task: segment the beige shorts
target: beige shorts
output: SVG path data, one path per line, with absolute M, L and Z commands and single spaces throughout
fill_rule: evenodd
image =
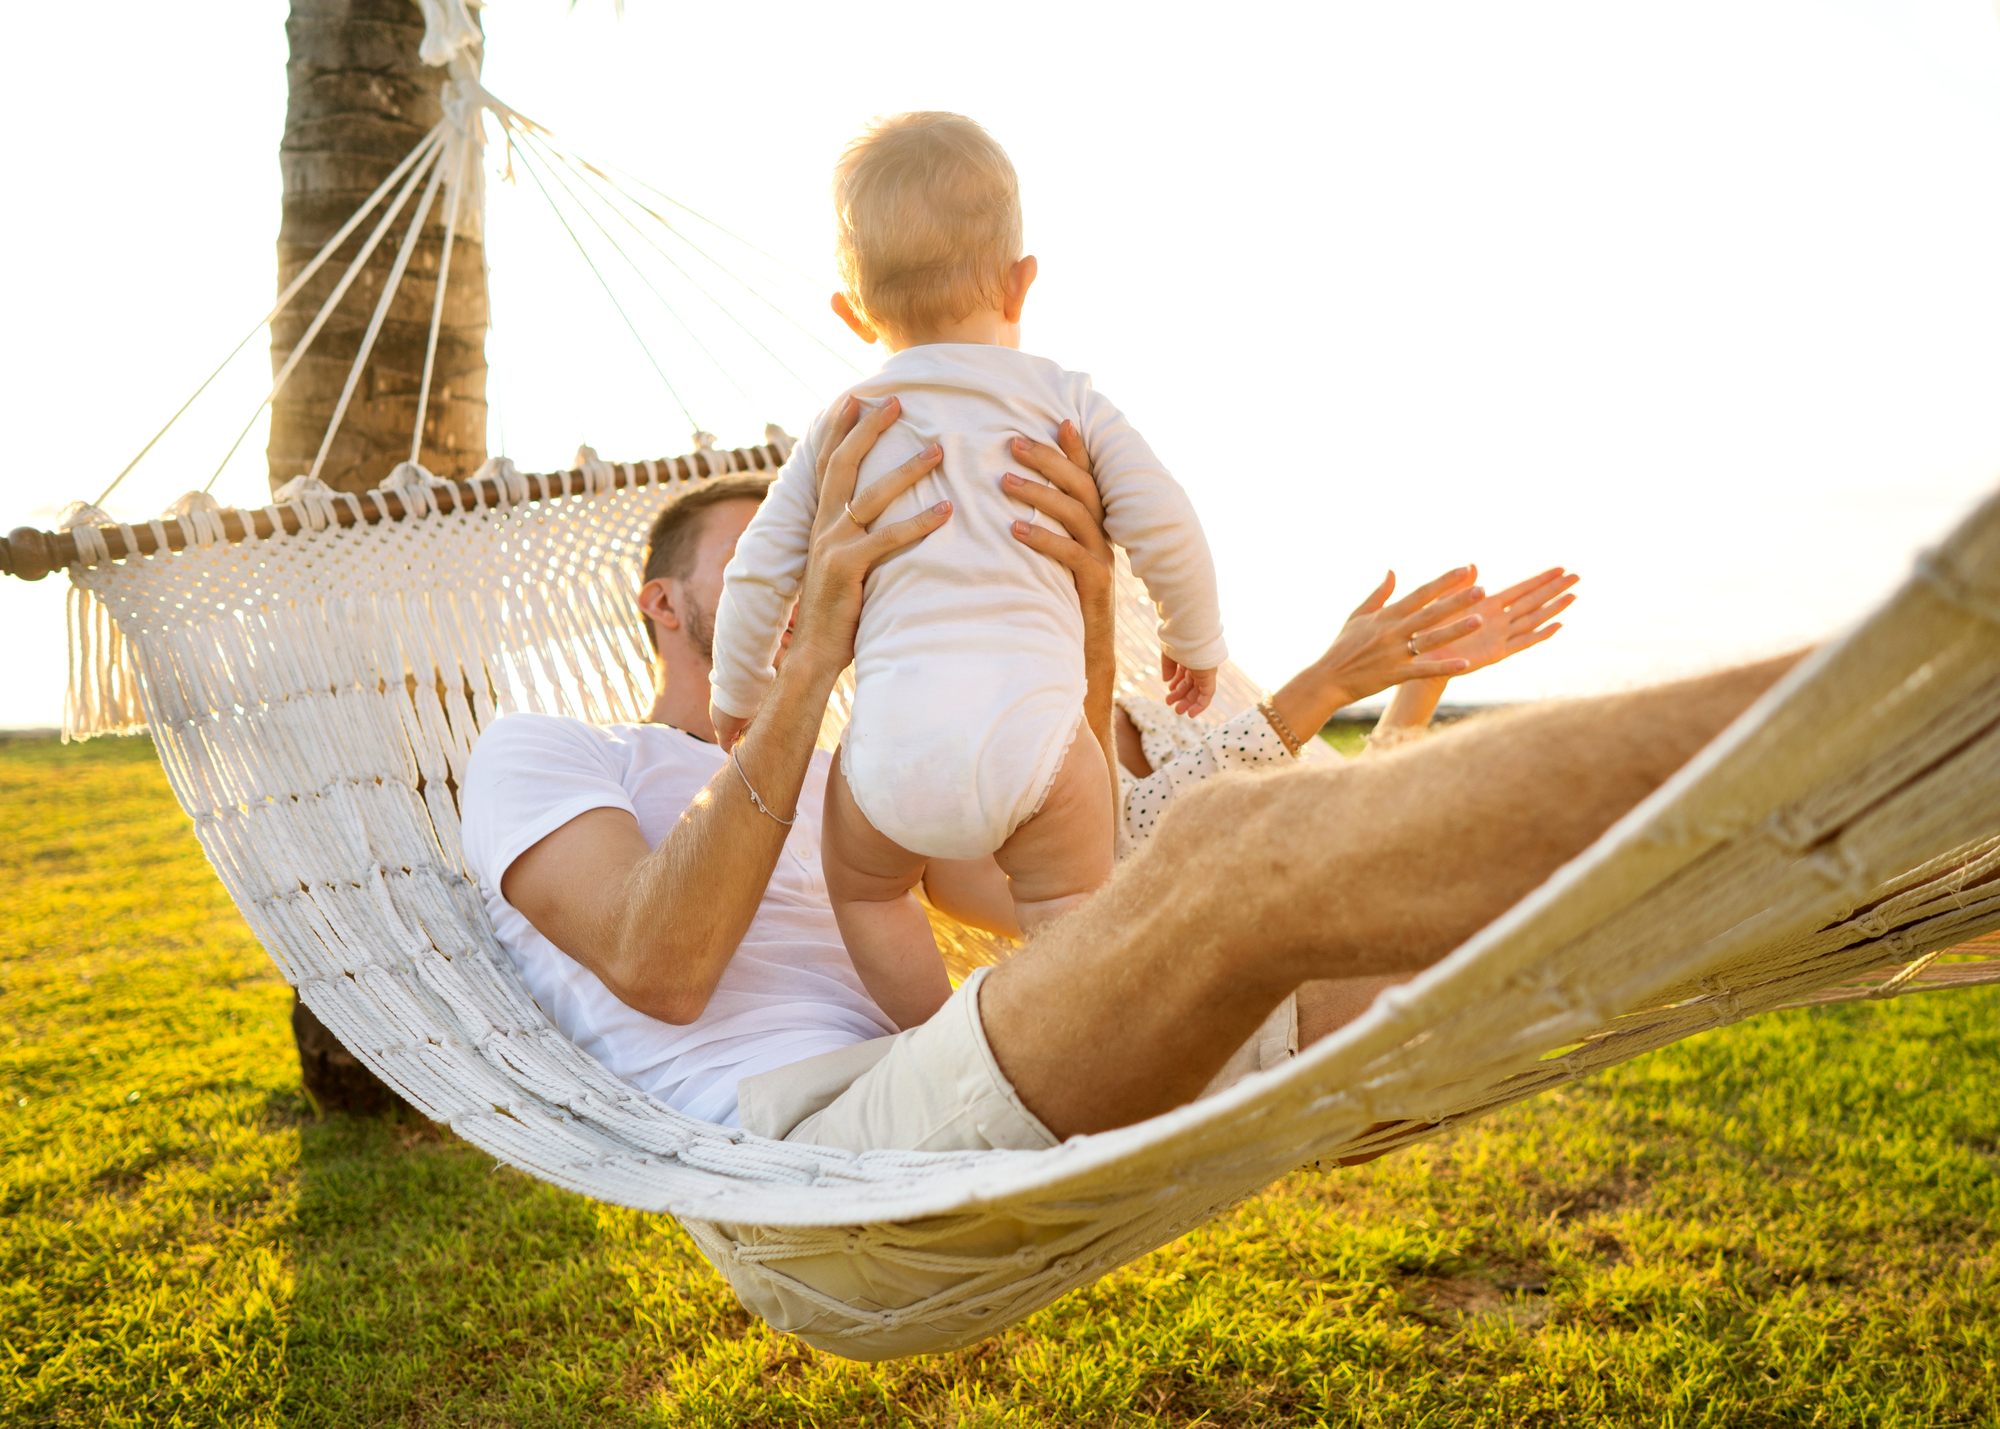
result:
M 967 1307 L 951 1299 L 969 1282 L 990 1282 L 996 1257 L 1060 1243 L 1089 1230 L 1096 1210 L 1085 1204 L 1073 1224 L 1041 1214 L 1018 1220 L 988 1209 L 936 1216 L 903 1228 L 925 1247 L 920 1258 L 839 1247 L 801 1251 L 792 1245 L 802 1233 L 747 1224 L 688 1222 L 688 1228 L 747 1308 L 777 1328 L 821 1349 L 868 1360 L 951 1348 L 988 1334 L 990 1306 Z M 1056 1139 L 1016 1095 L 994 1060 L 977 1014 L 984 969 L 974 973 L 929 1022 L 900 1034 L 865 1042 L 743 1080 L 738 1087 L 743 1128 L 761 1136 L 852 1150 L 1030 1150 L 1054 1145 Z M 1279 1066 L 1298 1050 L 1296 1004 L 1289 997 L 1232 1057 L 1202 1094 L 1217 1093 L 1254 1071 Z M 890 1312 L 893 1322 L 858 1330 L 854 1313 Z
M 1022 1102 L 994 1060 L 978 1012 L 979 987 L 989 969 L 977 969 L 930 1020 L 898 1035 L 874 1039 L 745 1079 L 739 1083 L 739 1115 L 743 1129 L 767 1138 L 854 1150 L 1027 1150 L 1054 1146 L 1058 1140 Z M 1288 996 L 1213 1078 L 1200 1095 L 1219 1093 L 1253 1072 L 1278 1066 L 1298 1052 L 1297 1001 Z

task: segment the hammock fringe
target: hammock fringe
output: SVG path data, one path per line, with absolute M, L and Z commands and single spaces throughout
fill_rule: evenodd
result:
M 62 736 L 64 743 L 106 734 L 140 734 L 148 729 L 138 689 L 138 678 L 129 647 L 103 601 L 89 589 L 73 583 L 66 598 L 68 685 L 65 692 Z

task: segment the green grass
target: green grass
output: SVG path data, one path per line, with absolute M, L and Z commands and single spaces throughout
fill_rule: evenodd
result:
M 100 1425 L 757 1425 L 1394 1424 L 1928 1425 L 2000 1421 L 1998 997 L 1986 991 L 1771 1017 L 1694 1040 L 1436 1143 L 1355 1171 L 1295 1176 L 1227 1218 L 972 1350 L 888 1366 L 855 1366 L 817 1354 L 750 1321 L 674 1225 L 548 1189 L 420 1122 L 315 1120 L 300 1096 L 288 1027 L 289 996 L 214 882 L 143 741 L 0 744 L 0 1076 L 0 1423 Z

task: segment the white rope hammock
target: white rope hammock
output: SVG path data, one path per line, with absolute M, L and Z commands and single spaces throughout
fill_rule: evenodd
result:
M 776 1143 L 690 1119 L 619 1082 L 561 1037 L 517 981 L 464 866 L 454 794 L 478 731 L 507 710 L 536 709 L 602 721 L 639 719 L 649 704 L 648 653 L 631 603 L 646 524 L 690 482 L 664 480 L 659 467 L 590 464 L 567 496 L 500 467 L 491 486 L 408 487 L 409 518 L 381 520 L 381 499 L 308 494 L 260 522 L 194 508 L 177 551 L 156 522 L 152 554 L 112 560 L 105 532 L 74 526 L 71 735 L 150 727 L 171 784 L 230 894 L 289 982 L 362 1062 L 422 1111 L 508 1164 L 585 1195 L 678 1217 L 751 1308 L 818 1347 L 862 1359 L 946 1348 L 979 1338 L 1186 1231 L 1303 1162 L 1398 1146 L 1674 1040 L 1778 1006 L 1989 980 L 1986 967 L 1927 967 L 1928 956 L 2000 925 L 2000 498 L 1973 515 L 1892 599 L 1841 642 L 1809 660 L 1671 782 L 1549 882 L 1441 964 L 1284 1068 L 1154 1120 L 1039 1152 L 861 1154 Z M 944 1271 L 950 1287 L 914 1300 L 833 1294 L 861 1268 Z M 1121 668 L 1151 669 L 1152 613 L 1128 585 L 1121 620 Z M 275 534 L 230 542 L 224 518 Z M 961 964 L 995 954 L 971 939 L 955 946 Z M 1255 694 L 1239 673 L 1227 688 L 1233 705 Z M 835 697 L 824 734 L 837 737 L 845 705 Z
M 17 532 L 3 568 L 32 577 L 66 564 L 72 579 L 67 737 L 151 728 L 170 783 L 231 896 L 290 984 L 361 1061 L 418 1108 L 510 1165 L 601 1200 L 677 1216 L 751 1309 L 818 1347 L 862 1359 L 948 1348 L 982 1337 L 1211 1217 L 1301 1163 L 1393 1148 L 1688 1035 L 1767 1009 L 1999 981 L 1998 964 L 1932 964 L 1937 952 L 2000 928 L 2000 498 L 1978 511 L 1879 612 L 1798 670 L 1656 795 L 1536 892 L 1442 963 L 1285 1067 L 1154 1120 L 1040 1152 L 857 1154 L 773 1142 L 693 1120 L 622 1084 L 563 1038 L 525 992 L 492 932 L 460 847 L 456 792 L 480 729 L 516 708 L 608 721 L 640 719 L 650 704 L 650 654 L 632 605 L 646 526 L 696 475 L 778 465 L 790 444 L 726 453 L 616 467 L 589 458 L 563 478 L 522 477 L 500 459 L 469 483 L 437 482 L 417 464 L 454 235 L 480 213 L 482 111 L 543 193 L 664 383 L 674 387 L 583 240 L 593 230 L 712 361 L 709 348 L 613 233 L 623 223 L 799 385 L 817 390 L 698 282 L 657 230 L 812 338 L 767 292 L 724 266 L 614 173 L 576 158 L 478 84 L 479 35 L 460 0 L 419 0 L 428 22 L 422 58 L 449 67 L 444 116 L 291 283 L 254 335 L 386 204 L 264 399 L 275 395 L 414 196 L 417 201 L 313 468 L 259 513 L 227 511 L 198 491 L 135 531 L 91 505 L 73 509 L 60 538 Z M 442 193 L 445 235 L 411 458 L 376 493 L 337 496 L 317 479 L 414 244 Z M 1155 615 L 1127 572 L 1118 611 L 1121 670 L 1156 669 Z M 1005 955 L 1006 945 L 933 915 L 955 972 Z M 1246 709 L 1259 691 L 1230 668 L 1212 713 Z M 846 691 L 829 702 L 821 743 L 838 740 Z M 922 1294 L 894 1290 L 903 1269 L 929 1280 Z

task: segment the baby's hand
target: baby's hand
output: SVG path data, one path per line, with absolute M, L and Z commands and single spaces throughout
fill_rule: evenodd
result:
M 709 713 L 719 747 L 726 751 L 730 750 L 748 727 L 751 720 L 725 714 L 711 703 Z
M 1176 712 L 1186 716 L 1200 715 L 1212 701 L 1217 685 L 1217 670 L 1213 668 L 1198 670 L 1187 667 L 1163 654 L 1161 661 L 1162 678 L 1167 687 L 1167 702 Z

